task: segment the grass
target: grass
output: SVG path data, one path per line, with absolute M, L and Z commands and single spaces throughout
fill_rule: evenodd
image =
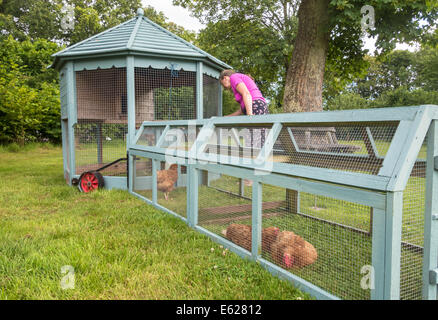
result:
M 153 208 L 127 192 L 103 190 L 89 194 L 80 193 L 77 189 L 66 185 L 62 173 L 62 153 L 60 148 L 47 145 L 33 145 L 20 150 L 12 150 L 6 147 L 0 148 L 0 273 L 0 299 L 261 299 L 311 299 L 308 295 L 299 291 L 289 283 L 274 277 L 255 263 L 244 260 L 232 253 L 226 251 L 207 237 L 195 232 L 180 220 Z M 75 289 L 63 290 L 60 284 L 63 276 L 60 268 L 66 265 L 73 266 L 75 274 Z

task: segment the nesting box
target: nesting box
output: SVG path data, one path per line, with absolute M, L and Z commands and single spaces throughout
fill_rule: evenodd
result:
M 220 71 L 231 67 L 161 27 L 143 16 L 143 10 L 139 9 L 136 17 L 121 24 L 65 49 L 55 54 L 53 67 L 60 71 L 60 85 L 64 174 L 66 181 L 70 184 L 84 172 L 99 170 L 104 177 L 106 188 L 126 188 L 127 176 L 127 150 L 133 141 L 142 122 L 157 120 L 181 120 L 209 118 L 222 115 L 222 96 L 219 78 Z

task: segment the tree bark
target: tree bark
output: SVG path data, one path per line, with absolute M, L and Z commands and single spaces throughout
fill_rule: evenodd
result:
M 329 41 L 329 15 L 328 10 L 329 0 L 302 0 L 298 13 L 299 24 L 290 66 L 287 73 L 283 103 L 283 108 L 284 112 L 297 112 L 318 111 L 322 111 L 322 91 L 326 59 Z

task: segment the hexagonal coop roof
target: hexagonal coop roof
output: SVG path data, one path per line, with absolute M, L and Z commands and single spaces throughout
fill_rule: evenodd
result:
M 76 44 L 69 47 L 53 55 L 55 60 L 52 66 L 59 69 L 65 60 L 73 60 L 86 57 L 93 57 L 118 54 L 123 55 L 134 54 L 138 54 L 171 58 L 177 57 L 183 59 L 195 60 L 204 62 L 217 69 L 226 69 L 231 68 L 230 66 L 172 33 L 148 19 L 143 14 L 143 10 L 139 9 L 136 17 Z

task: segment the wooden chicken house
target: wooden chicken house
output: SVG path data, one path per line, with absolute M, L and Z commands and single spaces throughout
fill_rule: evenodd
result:
M 144 16 L 143 10 L 139 9 L 136 17 L 112 28 L 54 54 L 53 67 L 60 71 L 60 84 L 64 175 L 68 184 L 78 183 L 81 175 L 87 172 L 99 172 L 98 177 L 93 174 L 88 177 L 88 189 L 94 183 L 105 184 L 106 188 L 127 188 L 127 166 L 126 157 L 127 151 L 143 121 L 203 119 L 222 115 L 222 96 L 219 75 L 228 65 L 161 27 Z

